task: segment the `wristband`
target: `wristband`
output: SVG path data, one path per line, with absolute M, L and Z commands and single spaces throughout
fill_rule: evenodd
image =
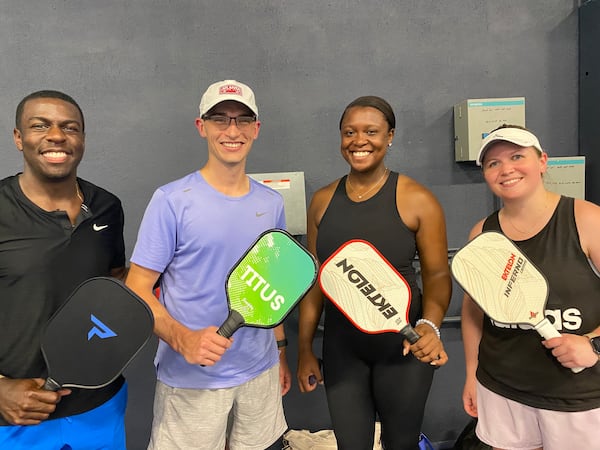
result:
M 281 340 L 277 340 L 277 347 L 279 348 L 286 347 L 288 344 L 288 342 L 287 338 L 285 338 Z
M 421 324 L 426 324 L 430 326 L 434 331 L 438 338 L 439 339 L 441 339 L 441 334 L 439 328 L 431 321 L 427 319 L 422 318 L 418 320 L 417 321 L 415 326 L 417 326 Z

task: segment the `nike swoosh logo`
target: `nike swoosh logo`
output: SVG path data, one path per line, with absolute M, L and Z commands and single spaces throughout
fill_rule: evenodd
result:
M 97 232 L 100 231 L 104 230 L 104 229 L 108 228 L 108 225 L 102 225 L 100 226 L 96 224 L 93 224 L 93 230 Z
M 256 212 L 256 217 L 260 217 L 268 213 L 266 212 Z

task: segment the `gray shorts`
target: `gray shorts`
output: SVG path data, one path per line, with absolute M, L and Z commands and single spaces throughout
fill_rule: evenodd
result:
M 591 449 L 598 448 L 598 431 L 600 427 L 600 408 L 578 412 L 566 412 L 547 410 L 535 408 L 507 399 L 489 390 L 477 382 L 478 425 L 475 432 L 482 441 L 496 448 L 515 450 L 529 450 L 542 448 L 546 450 Z
M 230 450 L 263 450 L 275 442 L 288 429 L 283 410 L 279 377 L 279 365 L 277 364 L 257 377 L 237 387 L 209 390 L 174 388 L 157 381 L 154 403 L 154 415 L 149 450 L 202 449 L 210 450 L 225 449 L 226 435 Z

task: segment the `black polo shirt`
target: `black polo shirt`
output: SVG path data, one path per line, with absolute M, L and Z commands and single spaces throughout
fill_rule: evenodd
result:
M 72 225 L 65 211 L 47 212 L 33 204 L 21 191 L 17 175 L 0 180 L 0 374 L 12 378 L 46 378 L 47 371 L 40 347 L 40 337 L 44 324 L 76 287 L 86 279 L 96 276 L 109 276 L 111 269 L 125 266 L 125 257 L 123 235 L 124 218 L 120 200 L 112 194 L 82 179 L 78 181 L 84 200 L 76 225 Z M 93 409 L 112 397 L 124 382 L 121 377 L 109 386 L 96 390 L 73 389 L 72 394 L 63 398 L 51 418 L 64 417 Z M 0 425 L 6 424 L 0 416 Z

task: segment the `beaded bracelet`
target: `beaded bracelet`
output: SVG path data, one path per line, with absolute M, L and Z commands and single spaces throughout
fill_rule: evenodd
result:
M 431 321 L 427 319 L 423 318 L 420 319 L 416 321 L 415 327 L 421 324 L 426 324 L 430 326 L 434 331 L 439 339 L 441 338 L 441 334 L 439 328 Z

